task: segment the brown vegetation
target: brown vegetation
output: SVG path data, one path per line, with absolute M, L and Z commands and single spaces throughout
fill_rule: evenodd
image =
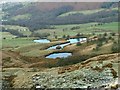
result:
M 109 54 L 105 55 L 102 55 L 88 59 L 89 60 L 84 61 L 81 63 L 74 65 L 65 66 L 60 68 L 59 67 L 58 74 L 66 73 L 64 72 L 69 72 L 82 68 L 86 67 L 90 67 L 91 63 L 95 61 L 95 62 L 100 61 L 104 61 L 108 60 L 108 61 L 112 59 L 114 60 L 118 54 Z M 116 78 L 117 74 L 113 68 L 112 70 L 112 63 L 109 63 L 105 65 L 100 68 L 101 67 L 96 66 L 95 68 L 91 67 L 92 70 L 95 70 L 99 72 L 103 71 L 106 67 L 109 68 L 111 68 L 111 70 L 113 74 L 114 78 L 115 76 Z M 102 58 L 103 57 L 105 58 Z

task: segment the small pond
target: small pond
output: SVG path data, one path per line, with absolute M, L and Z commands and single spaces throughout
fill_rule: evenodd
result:
M 59 58 L 65 58 L 69 56 L 72 56 L 72 53 L 55 53 L 51 54 L 47 56 L 46 57 L 46 58 L 50 58 L 54 59 Z
M 34 40 L 34 42 L 41 43 L 49 43 L 51 41 L 47 39 L 40 39 L 38 40 Z
M 80 38 L 76 39 L 77 38 L 73 39 L 69 39 L 66 41 L 70 41 L 71 44 L 74 43 L 80 42 L 84 40 L 86 40 L 86 38 Z
M 56 49 L 56 47 L 60 46 L 61 48 L 61 49 L 70 44 L 71 44 L 83 41 L 84 40 L 86 40 L 86 38 L 79 38 L 77 39 L 67 39 L 69 40 L 66 40 L 70 42 L 68 43 L 57 45 L 52 46 L 47 49 L 47 50 Z

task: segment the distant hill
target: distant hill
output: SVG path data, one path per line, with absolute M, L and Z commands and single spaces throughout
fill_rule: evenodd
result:
M 73 2 L 69 3 L 59 2 L 36 2 L 26 3 L 22 2 L 24 3 L 7 3 L 3 5 L 3 12 L 5 13 L 3 17 L 3 19 L 7 19 L 7 21 L 3 21 L 3 24 L 12 25 L 17 25 L 26 26 L 32 29 L 32 30 L 42 28 L 50 28 L 50 25 L 69 24 L 77 24 L 81 23 L 98 22 L 109 22 L 118 20 L 117 16 L 117 12 L 118 13 L 116 9 L 110 9 L 117 7 L 117 3 L 112 3 L 94 2 Z M 70 15 L 69 15 L 65 17 L 58 17 L 59 15 L 72 11 L 83 11 L 86 10 L 98 10 L 98 12 L 95 12 L 88 15 L 86 15 L 83 13 L 77 13 Z M 100 10 L 101 8 L 103 9 L 102 11 Z
M 34 2 L 27 2 L 27 6 L 29 6 L 24 8 L 23 9 L 27 8 L 25 9 L 31 8 L 31 7 L 36 9 L 37 10 L 42 10 L 42 11 L 46 10 L 50 10 L 64 6 L 70 5 L 71 6 L 75 9 L 73 10 L 81 10 L 92 9 L 96 9 L 101 7 L 102 2 L 100 3 L 101 2 L 97 2 L 91 3 L 93 2 L 88 3 L 84 2 L 72 2 L 74 3 L 68 2 L 36 2 L 38 3 Z M 15 2 L 17 3 L 12 3 L 11 4 L 9 3 L 4 4 L 7 6 L 9 5 L 10 6 L 14 6 L 18 5 L 16 6 L 21 5 L 25 5 L 25 3 L 21 3 Z

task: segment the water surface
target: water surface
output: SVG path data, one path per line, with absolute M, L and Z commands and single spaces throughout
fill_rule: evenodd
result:
M 84 40 L 86 40 L 86 38 L 76 38 L 74 39 L 69 39 L 66 41 L 70 41 L 71 44 L 83 41 Z
M 79 38 L 77 39 L 67 39 L 69 40 L 66 40 L 70 42 L 68 43 L 57 45 L 52 46 L 47 49 L 47 50 L 56 49 L 56 47 L 60 46 L 61 48 L 61 49 L 70 44 L 71 44 L 83 41 L 84 40 L 86 40 L 86 38 Z
M 49 43 L 51 41 L 47 39 L 40 39 L 38 40 L 34 40 L 34 42 L 41 43 Z
M 53 58 L 51 59 L 60 58 L 65 58 L 69 56 L 72 56 L 72 53 L 55 53 L 51 54 L 45 57 L 48 58 Z

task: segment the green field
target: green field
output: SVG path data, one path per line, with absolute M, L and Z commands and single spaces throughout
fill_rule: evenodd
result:
M 97 34 L 102 34 L 106 32 L 113 32 L 117 33 L 118 31 L 118 22 L 114 22 L 110 23 L 106 23 L 102 25 L 96 25 L 99 23 L 94 23 L 80 24 L 65 25 L 57 25 L 53 26 L 56 28 L 54 29 L 41 29 L 34 32 L 41 33 L 41 34 L 44 33 L 50 33 L 50 36 L 47 37 L 50 39 L 51 39 L 55 38 L 55 34 L 58 38 L 62 38 L 63 35 L 68 35 L 73 36 L 77 34 L 77 33 L 90 34 L 94 33 Z M 79 29 L 71 30 L 71 28 L 75 27 L 79 27 L 77 26 L 81 27 Z
M 101 26 L 97 26 L 96 28 L 104 29 L 105 30 L 109 30 L 114 32 L 118 32 L 118 22 L 113 22 L 111 23 L 107 23 Z
M 57 29 L 43 29 L 35 31 L 35 32 L 40 33 L 50 33 L 50 36 L 47 38 L 51 39 L 56 38 L 53 36 L 55 35 L 59 38 L 60 38 L 64 35 L 68 35 L 73 36 L 77 34 L 78 33 L 91 33 L 91 31 L 87 31 L 86 29 L 90 27 L 92 25 L 98 24 L 96 23 L 88 23 L 86 24 L 77 24 L 63 25 L 56 25 L 52 27 L 55 27 Z M 80 28 L 81 29 L 71 30 L 71 28 L 76 27 L 79 26 Z M 54 33 L 55 33 L 56 34 L 54 34 Z
M 118 32 L 118 22 L 114 22 L 110 23 L 106 23 L 102 25 L 96 25 L 99 23 L 92 23 L 82 24 L 78 24 L 62 25 L 55 25 L 51 27 L 55 27 L 55 29 L 40 29 L 34 32 L 42 34 L 43 33 L 48 33 L 51 35 L 47 37 L 49 38 L 47 39 L 54 39 L 56 35 L 58 39 L 59 38 L 62 38 L 64 34 L 65 35 L 68 35 L 73 36 L 77 34 L 78 33 L 89 34 L 93 33 L 100 34 L 106 32 Z M 9 25 L 4 25 L 6 26 L 2 26 L 8 29 L 18 30 L 19 32 L 25 35 L 30 35 L 31 33 L 27 27 L 14 26 L 12 25 L 13 26 Z M 4 37 L 8 38 L 12 36 L 13 37 L 15 36 L 7 32 L 4 32 L 3 34 L 3 38 Z M 79 27 L 81 28 L 72 30 L 70 29 L 74 27 Z
M 89 36 L 93 36 L 92 32 L 93 33 L 98 34 L 102 34 L 106 32 L 113 32 L 117 33 L 118 29 L 118 24 L 117 22 L 114 22 L 110 23 L 106 23 L 102 25 L 98 25 L 98 23 L 94 23 L 80 24 L 64 25 L 54 25 L 55 29 L 41 29 L 34 32 L 42 34 L 43 33 L 50 33 L 50 36 L 47 37 L 48 39 L 53 40 L 58 40 L 54 38 L 56 37 L 54 36 L 57 36 L 57 38 L 61 38 L 64 36 L 62 35 L 67 35 L 74 36 L 79 33 L 82 33 L 86 35 L 88 34 L 92 34 Z M 49 50 L 42 50 L 45 49 L 47 47 L 51 46 L 58 43 L 59 42 L 54 42 L 47 44 L 42 44 L 33 42 L 33 39 L 36 39 L 31 37 L 25 38 L 13 38 L 16 37 L 8 32 L 3 32 L 1 33 L 3 38 L 5 37 L 7 39 L 3 39 L 1 43 L 2 43 L 3 49 L 8 48 L 12 48 L 14 50 L 21 52 L 22 55 L 29 56 L 38 56 L 48 54 L 51 52 L 52 52 L 52 50 L 48 51 Z M 11 28 L 15 30 L 18 30 L 19 26 L 12 26 L 8 25 L 5 27 Z M 24 31 L 24 29 L 28 29 L 29 28 L 20 27 L 21 30 L 20 31 L 22 34 Z M 102 51 L 103 50 L 110 52 L 107 48 L 104 49 L 100 48 L 102 49 L 98 52 L 97 53 L 101 53 Z M 78 26 L 80 27 L 79 29 L 71 30 L 71 28 L 76 27 Z M 96 53 L 96 52 L 91 51 L 93 52 L 90 53 Z M 28 32 L 30 32 L 29 30 Z M 26 33 L 26 30 L 25 31 Z
M 99 25 L 94 26 L 95 24 L 99 24 L 97 23 L 92 23 L 82 24 L 78 24 L 64 25 L 56 25 L 55 28 L 60 29 L 69 29 L 73 27 L 80 26 L 80 29 L 90 29 L 98 28 L 106 30 L 111 30 L 115 31 L 113 30 L 117 31 L 118 29 L 118 22 L 113 22 L 109 23 L 106 23 L 102 25 L 97 26 Z M 87 31 L 85 30 L 82 32 Z M 90 26 L 93 25 L 93 27 Z
M 11 48 L 20 47 L 28 45 L 34 44 L 33 40 L 32 39 L 24 38 L 17 38 L 13 39 L 4 39 L 2 40 L 2 44 L 3 48 Z
M 96 23 L 86 23 L 84 24 L 75 24 L 63 25 L 55 25 L 54 27 L 58 29 L 63 29 L 68 28 L 69 29 L 73 27 L 80 26 L 81 28 L 85 28 L 90 26 L 93 25 L 98 24 Z

